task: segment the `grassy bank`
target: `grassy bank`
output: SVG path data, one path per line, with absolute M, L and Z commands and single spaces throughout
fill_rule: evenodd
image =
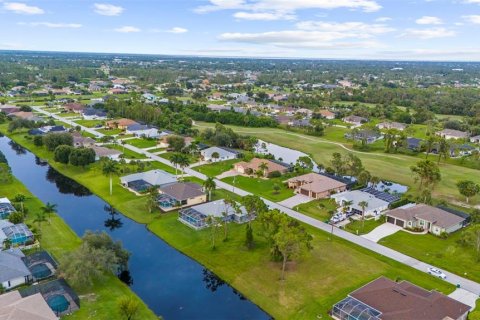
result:
M 10 137 L 43 158 L 48 160 L 57 170 L 87 187 L 93 192 L 114 206 L 127 216 L 139 222 L 147 224 L 150 230 L 176 248 L 200 262 L 232 285 L 244 295 L 277 319 L 300 319 L 322 317 L 327 318 L 326 313 L 332 304 L 344 297 L 347 293 L 382 275 L 395 279 L 406 279 L 426 288 L 435 289 L 447 293 L 452 291 L 454 286 L 343 240 L 335 237 L 333 241 L 329 238 L 329 234 L 307 226 L 309 232 L 313 235 L 313 251 L 296 263 L 289 264 L 286 281 L 280 281 L 280 266 L 270 261 L 268 244 L 256 233 L 256 249 L 247 252 L 244 245 L 245 226 L 229 225 L 229 241 L 221 241 L 222 231 L 218 233 L 217 250 L 212 250 L 210 244 L 210 230 L 195 231 L 178 222 L 176 212 L 164 215 L 147 213 L 144 198 L 136 196 L 119 186 L 117 176 L 115 180 L 113 197 L 108 194 L 108 178 L 102 175 L 99 166 L 95 164 L 85 169 L 56 164 L 52 160 L 52 155 L 41 148 L 36 147 L 21 133 L 15 133 Z M 224 197 L 227 191 L 220 190 L 215 193 L 215 198 Z M 260 227 L 254 223 L 254 229 L 257 233 Z
M 81 301 L 81 309 L 69 316 L 65 317 L 67 319 L 106 319 L 119 318 L 120 316 L 118 312 L 117 301 L 121 296 L 131 296 L 140 303 L 139 319 L 159 319 L 130 289 L 130 288 L 113 275 L 109 275 L 100 282 L 95 283 L 91 289 L 85 290 L 80 290 L 76 289 Z M 49 222 L 41 224 L 41 247 L 49 252 L 58 260 L 62 258 L 62 256 L 78 247 L 82 243 L 80 239 L 66 223 L 57 214 L 52 214 Z M 12 183 L 6 184 L 0 184 L 0 197 L 7 197 L 11 199 L 17 194 L 24 194 L 27 198 L 25 205 L 29 212 L 26 223 L 32 224 L 36 213 L 44 204 L 37 198 L 19 181 L 15 179 Z

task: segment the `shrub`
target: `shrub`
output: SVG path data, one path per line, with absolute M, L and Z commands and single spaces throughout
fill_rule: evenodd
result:
M 281 177 L 281 173 L 278 171 L 273 171 L 268 174 L 268 178 L 276 178 Z

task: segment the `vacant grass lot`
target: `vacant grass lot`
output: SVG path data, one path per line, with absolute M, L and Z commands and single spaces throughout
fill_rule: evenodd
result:
M 67 319 L 105 319 L 120 318 L 117 305 L 117 300 L 123 296 L 131 296 L 140 302 L 140 310 L 138 315 L 139 319 L 157 319 L 156 315 L 122 282 L 118 278 L 113 275 L 109 275 L 95 284 L 91 289 L 80 289 L 76 288 L 76 292 L 80 296 L 81 302 L 81 309 L 70 316 L 64 317 Z M 62 258 L 66 253 L 77 248 L 81 243 L 80 239 L 58 215 L 52 214 L 49 222 L 41 224 L 41 247 L 51 253 L 57 260 Z M 0 197 L 7 197 L 11 199 L 17 194 L 22 194 L 28 197 L 24 205 L 29 211 L 26 222 L 32 225 L 36 212 L 38 212 L 43 205 L 21 182 L 15 179 L 12 183 L 6 184 L 0 184 Z
M 441 239 L 435 236 L 429 234 L 425 235 L 416 235 L 405 232 L 398 232 L 379 241 L 379 243 L 383 245 L 423 261 L 478 282 L 480 281 L 480 263 L 477 259 L 473 248 L 460 246 L 457 242 L 459 240 L 462 230 L 452 234 L 446 239 Z
M 193 169 L 195 170 L 206 175 L 210 177 L 214 177 L 233 168 L 233 164 L 237 163 L 238 162 L 242 160 L 240 159 L 233 159 L 231 160 L 221 161 L 196 167 Z
M 149 214 L 146 209 L 144 197 L 137 197 L 120 186 L 116 177 L 115 181 L 113 195 L 109 195 L 108 178 L 102 175 L 98 164 L 85 169 L 56 164 L 51 160 L 52 155 L 42 148 L 35 147 L 21 132 L 10 136 L 16 141 L 34 152 L 40 157 L 48 160 L 59 171 L 87 187 L 93 192 L 110 203 L 127 216 L 139 222 L 148 224 L 149 229 L 176 248 L 200 262 L 232 285 L 238 290 L 277 319 L 298 319 L 327 318 L 327 310 L 348 293 L 381 275 L 396 279 L 406 279 L 426 288 L 448 293 L 453 291 L 453 286 L 433 277 L 405 266 L 348 242 L 336 238 L 332 241 L 329 234 L 309 227 L 308 230 L 313 236 L 314 251 L 296 263 L 290 263 L 286 281 L 279 281 L 280 265 L 269 260 L 269 249 L 258 233 L 260 227 L 254 223 L 255 236 L 257 245 L 253 251 L 247 251 L 244 246 L 245 226 L 230 224 L 230 240 L 226 242 L 218 241 L 218 249 L 213 252 L 210 248 L 210 230 L 197 232 L 176 221 L 178 214 L 172 213 L 165 215 Z M 222 197 L 226 195 L 224 191 L 217 191 L 214 197 Z
M 317 163 L 328 166 L 333 152 L 339 152 L 344 154 L 350 152 L 348 144 L 339 144 L 320 137 L 316 137 L 293 133 L 288 132 L 280 129 L 264 128 L 249 128 L 231 126 L 238 134 L 248 134 L 272 143 L 302 151 L 312 156 Z M 399 154 L 369 153 L 353 151 L 362 161 L 367 170 L 373 174 L 383 179 L 393 181 L 410 187 L 414 193 L 417 189 L 409 168 L 421 159 L 419 158 Z M 433 191 L 433 195 L 447 201 L 464 201 L 464 197 L 461 196 L 457 190 L 456 183 L 461 180 L 473 180 L 480 184 L 480 178 L 479 171 L 455 165 L 441 163 L 440 167 L 442 179 L 438 184 Z M 480 195 L 471 199 L 471 203 L 476 204 L 480 203 Z M 212 127 L 214 124 L 204 123 L 196 123 L 203 127 Z
M 75 122 L 79 125 L 89 128 L 93 128 L 97 126 L 98 125 L 103 125 L 105 121 L 101 120 L 75 120 Z
M 116 135 L 117 135 L 123 132 L 123 130 L 119 129 L 98 129 L 96 131 L 105 135 L 111 135 L 109 136 Z
M 124 155 L 126 159 L 133 159 L 137 160 L 140 159 L 144 159 L 148 158 L 143 154 L 140 154 L 136 152 L 122 146 L 123 145 L 115 144 L 108 144 L 103 146 L 105 147 L 117 150 L 122 152 Z
M 293 209 L 318 220 L 323 221 L 329 220 L 331 216 L 330 211 L 336 212 L 337 205 L 333 199 L 323 199 L 319 200 L 315 200 L 297 206 Z
M 170 160 L 175 153 L 173 152 L 167 152 L 159 155 L 159 157 L 169 160 Z M 199 160 L 198 156 L 188 155 L 188 157 L 190 164 L 197 162 Z
M 129 139 L 131 140 L 126 140 L 125 143 L 126 143 L 139 148 L 147 148 L 154 147 L 157 145 L 157 141 L 156 140 L 146 139 Z
M 234 177 L 228 177 L 221 180 L 225 182 L 244 190 L 260 196 L 275 202 L 281 201 L 293 196 L 294 194 L 293 190 L 287 188 L 286 184 L 282 182 L 288 178 L 285 177 L 266 179 L 241 176 Z M 278 185 L 280 188 L 279 192 L 274 191 L 274 185 Z

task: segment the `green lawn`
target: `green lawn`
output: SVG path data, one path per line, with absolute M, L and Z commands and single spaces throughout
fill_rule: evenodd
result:
M 322 199 L 318 200 L 315 200 L 299 205 L 294 208 L 295 210 L 321 221 L 325 221 L 330 219 L 330 211 L 336 211 L 337 205 L 333 199 Z
M 167 152 L 159 155 L 159 157 L 169 160 L 171 159 L 171 157 L 176 153 L 172 152 Z M 198 156 L 194 156 L 189 154 L 188 157 L 190 164 L 197 162 L 199 160 Z
M 149 152 L 151 153 L 155 153 L 167 150 L 164 148 L 156 148 L 154 149 L 150 149 Z
M 118 278 L 113 275 L 107 275 L 103 280 L 96 283 L 91 289 L 82 289 L 74 288 L 79 296 L 81 303 L 81 308 L 70 316 L 64 317 L 67 319 L 109 319 L 120 317 L 117 306 L 117 300 L 121 297 L 126 295 L 131 296 L 140 303 L 139 319 L 158 319 L 154 313 L 122 282 Z M 58 260 L 66 253 L 73 250 L 79 246 L 81 242 L 80 239 L 58 215 L 52 214 L 49 222 L 41 224 L 41 247 L 49 252 Z M 17 194 L 22 194 L 28 197 L 24 205 L 28 210 L 27 224 L 33 224 L 34 214 L 39 211 L 43 205 L 22 183 L 15 179 L 12 183 L 6 184 L 0 184 L 0 196 L 12 199 Z
M 240 159 L 233 159 L 231 160 L 221 161 L 196 167 L 194 167 L 194 171 L 195 170 L 206 175 L 210 177 L 214 177 L 220 174 L 233 168 L 233 164 L 237 163 L 238 162 L 242 160 Z
M 382 239 L 378 242 L 381 244 L 425 262 L 457 274 L 471 279 L 480 283 L 480 262 L 476 259 L 476 255 L 473 248 L 460 246 L 457 242 L 461 235 L 461 231 L 457 231 L 449 236 L 446 240 L 429 234 L 425 235 L 416 235 L 405 232 L 398 232 L 392 235 Z
M 79 125 L 89 128 L 92 128 L 97 126 L 98 125 L 103 125 L 105 121 L 101 120 L 75 120 L 75 122 Z
M 117 135 L 123 132 L 123 130 L 119 129 L 98 129 L 96 131 L 105 135 Z
M 140 154 L 136 152 L 122 146 L 123 145 L 115 144 L 109 144 L 103 146 L 120 151 L 125 155 L 125 158 L 130 159 L 144 159 L 148 158 L 143 154 Z
M 237 134 L 249 134 L 266 141 L 305 152 L 313 157 L 316 162 L 328 166 L 333 152 L 339 152 L 344 154 L 348 151 L 336 142 L 331 141 L 321 137 L 316 137 L 288 132 L 284 130 L 272 128 L 249 128 L 234 126 L 227 126 L 234 129 Z M 396 182 L 410 187 L 413 193 L 418 189 L 411 174 L 410 167 L 420 160 L 420 158 L 398 154 L 373 153 L 359 152 L 355 151 L 355 153 L 362 161 L 366 169 L 380 178 Z M 480 176 L 478 170 L 468 168 L 446 163 L 441 163 L 440 168 L 442 176 L 442 180 L 436 185 L 433 191 L 433 196 L 438 197 L 446 201 L 464 201 L 464 197 L 461 196 L 457 190 L 456 183 L 461 180 L 473 180 L 480 184 Z M 214 124 L 198 122 L 197 124 L 202 128 L 215 126 Z M 476 204 L 480 203 L 480 196 L 477 196 L 470 200 L 472 204 Z M 343 144 L 348 148 L 349 144 Z
M 377 227 L 385 223 L 385 221 L 382 217 L 378 220 L 373 219 L 365 220 L 363 226 L 362 225 L 362 221 L 358 220 L 355 220 L 351 219 L 351 222 L 345 226 L 345 230 L 352 233 L 359 235 L 367 234 L 373 230 Z
M 269 249 L 266 243 L 258 233 L 260 227 L 254 222 L 256 245 L 254 251 L 247 251 L 244 246 L 245 226 L 233 224 L 229 225 L 230 241 L 217 241 L 218 249 L 213 252 L 210 248 L 211 233 L 207 230 L 197 232 L 178 222 L 176 213 L 162 214 L 148 214 L 144 197 L 137 197 L 119 185 L 119 179 L 115 177 L 113 195 L 108 192 L 109 179 L 102 174 L 98 163 L 85 169 L 62 165 L 53 162 L 51 153 L 35 146 L 20 133 L 9 135 L 16 141 L 36 153 L 39 157 L 49 160 L 56 169 L 87 187 L 93 192 L 116 207 L 120 211 L 129 217 L 141 223 L 145 223 L 150 230 L 179 250 L 198 261 L 232 285 L 240 292 L 277 319 L 296 319 L 329 318 L 326 313 L 331 306 L 355 289 L 382 275 L 395 279 L 406 279 L 426 288 L 448 293 L 455 289 L 451 285 L 353 244 L 335 237 L 332 242 L 329 234 L 310 227 L 306 228 L 313 236 L 313 251 L 307 256 L 289 266 L 286 281 L 279 281 L 280 265 L 269 260 Z M 266 193 L 273 192 L 272 187 L 262 190 L 260 182 L 273 181 L 259 179 L 260 181 L 254 185 L 264 197 Z M 214 194 L 214 199 L 226 197 L 225 191 L 217 190 Z M 223 233 L 219 229 L 218 238 Z M 257 180 L 252 178 L 248 183 Z
M 63 118 L 72 117 L 80 117 L 80 114 L 72 112 L 70 113 L 60 113 L 57 115 Z
M 252 193 L 260 196 L 275 202 L 281 201 L 293 196 L 294 194 L 293 190 L 287 188 L 286 184 L 283 183 L 284 180 L 289 179 L 285 177 L 266 179 L 258 178 L 253 178 L 242 176 L 237 176 L 235 177 L 228 177 L 221 180 L 225 182 L 234 185 L 239 188 Z M 272 187 L 276 184 L 280 185 L 280 189 L 277 194 Z M 233 183 L 235 179 L 235 184 Z
M 129 139 L 131 140 L 126 140 L 125 143 L 126 143 L 139 148 L 146 148 L 155 147 L 157 144 L 157 140 L 151 139 Z

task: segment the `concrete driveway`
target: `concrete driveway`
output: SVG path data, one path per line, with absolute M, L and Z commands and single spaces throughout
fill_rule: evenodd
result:
M 285 207 L 289 208 L 293 208 L 298 205 L 312 201 L 313 199 L 307 196 L 299 194 L 293 196 L 278 203 L 279 204 Z
M 474 309 L 476 305 L 476 301 L 479 297 L 478 295 L 461 288 L 457 288 L 453 293 L 449 294 L 449 297 L 458 301 L 465 304 L 470 306 L 472 311 Z
M 393 234 L 402 229 L 401 227 L 394 225 L 390 223 L 384 223 L 373 230 L 369 233 L 361 236 L 363 237 L 374 242 L 378 242 L 381 239 L 388 236 Z

